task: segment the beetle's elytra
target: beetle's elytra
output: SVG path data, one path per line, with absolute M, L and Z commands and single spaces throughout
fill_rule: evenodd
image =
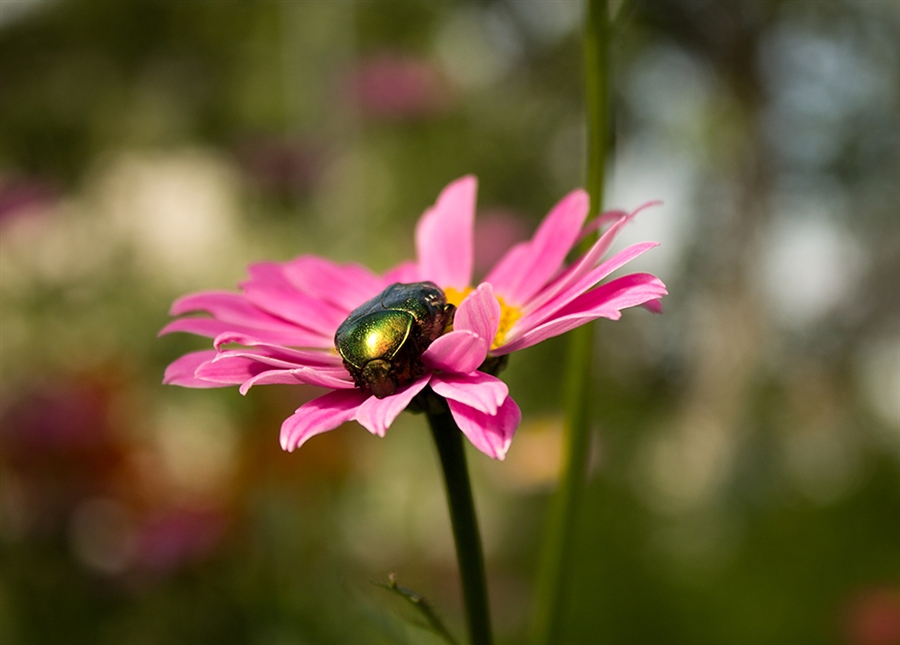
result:
M 378 399 L 392 394 L 399 388 L 415 380 L 425 371 L 420 357 L 434 339 L 440 336 L 452 319 L 455 306 L 447 303 L 445 293 L 432 282 L 419 282 L 410 284 L 394 283 L 379 294 L 351 312 L 345 321 L 339 326 L 335 335 L 335 345 L 343 360 L 344 365 L 359 388 L 369 388 Z

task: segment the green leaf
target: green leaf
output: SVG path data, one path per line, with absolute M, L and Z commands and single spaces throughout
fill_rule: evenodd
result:
M 424 619 L 424 623 L 414 623 L 419 627 L 429 630 L 442 638 L 450 645 L 459 645 L 452 635 L 443 623 L 430 602 L 418 593 L 397 583 L 395 574 L 388 574 L 388 582 L 373 581 L 374 584 L 402 597 L 419 612 Z

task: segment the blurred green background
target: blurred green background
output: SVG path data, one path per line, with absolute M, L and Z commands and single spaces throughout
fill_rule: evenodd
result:
M 431 643 L 401 602 L 375 585 L 390 573 L 431 600 L 460 638 L 463 632 L 453 547 L 436 461 L 423 418 L 404 414 L 382 440 L 353 424 L 313 440 L 293 455 L 279 451 L 280 421 L 317 392 L 301 386 L 189 391 L 159 385 L 165 364 L 207 342 L 180 334 L 156 339 L 171 300 L 188 291 L 233 288 L 250 261 L 314 253 L 383 270 L 413 255 L 413 224 L 447 182 L 471 171 L 480 177 L 478 266 L 488 266 L 504 246 L 528 235 L 556 200 L 585 181 L 579 2 L 543 0 L 357 2 L 0 0 L 0 644 Z M 628 268 L 657 273 L 670 288 L 663 317 L 632 309 L 618 322 L 598 322 L 593 393 L 594 459 L 576 546 L 578 564 L 564 642 L 636 645 L 900 644 L 900 12 L 895 0 L 637 2 L 622 11 L 613 45 L 615 137 L 607 206 L 629 209 L 660 198 L 627 232 L 619 245 L 652 238 L 663 244 Z M 505 377 L 525 416 L 505 463 L 471 452 L 498 643 L 523 642 L 545 515 L 558 467 L 563 341 L 555 340 L 514 356 Z

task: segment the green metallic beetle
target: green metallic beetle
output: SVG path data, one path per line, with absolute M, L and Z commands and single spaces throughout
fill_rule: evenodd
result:
M 445 293 L 432 282 L 395 283 L 350 313 L 346 320 L 339 326 L 335 335 L 335 346 L 343 359 L 343 363 L 359 388 L 368 388 L 378 399 L 390 396 L 399 388 L 415 380 L 424 373 L 425 368 L 421 361 L 421 355 L 433 341 L 441 335 L 452 320 L 455 306 L 447 303 Z

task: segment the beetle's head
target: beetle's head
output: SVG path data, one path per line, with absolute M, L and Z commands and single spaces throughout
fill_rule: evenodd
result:
M 375 397 L 380 399 L 394 394 L 397 388 L 397 383 L 393 374 L 392 364 L 385 360 L 379 359 L 375 359 L 368 362 L 362 370 L 361 376 Z

